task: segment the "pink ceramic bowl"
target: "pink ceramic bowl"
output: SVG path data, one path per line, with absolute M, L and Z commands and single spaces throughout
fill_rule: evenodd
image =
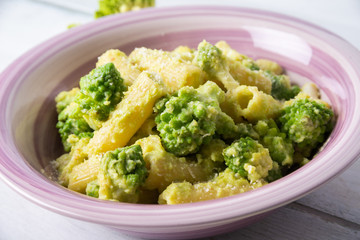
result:
M 178 7 L 174 8 L 151 9 L 133 13 L 109 17 L 70 30 L 40 45 L 19 58 L 0 75 L 0 168 L 1 178 L 20 194 L 39 205 L 57 213 L 87 221 L 114 227 L 125 233 L 148 238 L 194 238 L 212 235 L 238 228 L 255 221 L 275 209 L 301 197 L 317 188 L 347 168 L 359 156 L 360 128 L 360 56 L 359 51 L 339 37 L 323 29 L 297 19 L 278 14 L 257 10 L 223 7 Z M 43 175 L 41 170 L 61 153 L 61 145 L 55 129 L 56 117 L 54 98 L 59 91 L 69 89 L 77 84 L 79 78 L 87 73 L 94 67 L 97 57 L 107 49 L 118 48 L 128 53 L 137 47 L 161 48 L 168 51 L 179 45 L 187 45 L 195 48 L 203 38 L 213 43 L 219 40 L 225 40 L 237 50 L 252 57 L 273 59 L 283 65 L 296 82 L 312 80 L 322 89 L 323 95 L 332 105 L 338 117 L 336 126 L 325 148 L 318 156 L 305 166 L 291 174 L 262 188 L 236 196 L 210 201 L 175 206 L 141 205 L 102 201 L 67 190 Z

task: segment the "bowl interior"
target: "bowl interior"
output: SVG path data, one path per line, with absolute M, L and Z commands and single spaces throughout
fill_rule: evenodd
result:
M 167 225 L 185 224 L 229 218 L 239 219 L 272 209 L 300 197 L 326 181 L 333 177 L 350 164 L 359 153 L 352 133 L 360 133 L 356 126 L 359 122 L 359 96 L 354 90 L 360 89 L 359 72 L 353 65 L 360 62 L 359 53 L 351 46 L 339 38 L 318 27 L 281 15 L 247 9 L 203 7 L 185 7 L 150 10 L 105 18 L 89 24 L 75 28 L 40 45 L 20 58 L 0 76 L 0 80 L 3 85 L 0 89 L 0 152 L 3 175 L 31 198 L 37 198 L 39 203 L 50 207 L 68 215 L 101 223 L 117 222 L 118 224 L 139 225 L 139 218 L 131 215 L 132 206 L 126 207 L 120 204 L 105 203 L 77 195 L 59 187 L 43 176 L 41 170 L 62 153 L 62 147 L 55 127 L 57 119 L 54 98 L 61 91 L 70 89 L 78 84 L 80 78 L 94 68 L 98 57 L 108 49 L 116 48 L 128 54 L 136 47 L 144 47 L 171 50 L 180 45 L 185 45 L 194 48 L 204 39 L 212 43 L 222 40 L 227 41 L 234 49 L 255 59 L 266 58 L 276 61 L 285 68 L 292 81 L 299 84 L 310 81 L 316 83 L 321 89 L 323 96 L 332 106 L 337 116 L 337 124 L 324 150 L 307 165 L 294 173 L 260 189 L 222 200 L 196 204 L 189 204 L 187 208 L 174 207 L 167 211 L 159 206 L 157 212 L 150 211 L 141 213 L 145 216 L 141 222 L 144 227 L 158 224 Z M 253 206 L 240 207 L 249 198 L 253 202 Z M 102 206 L 94 216 L 92 203 Z M 190 206 L 202 206 L 192 211 Z M 239 206 L 234 210 L 229 208 L 235 204 Z M 160 216 L 155 219 L 151 218 L 151 214 Z M 341 159 L 337 163 L 334 158 Z M 208 215 L 205 211 L 214 213 Z
M 324 50 L 312 45 L 303 38 L 294 34 L 268 27 L 248 26 L 242 26 L 238 28 L 223 29 L 223 25 L 217 29 L 195 29 L 164 33 L 164 27 L 149 29 L 153 36 L 124 36 L 122 28 L 111 30 L 112 41 L 98 47 L 98 43 L 108 39 L 107 32 L 96 36 L 92 39 L 86 39 L 82 42 L 68 48 L 49 59 L 41 63 L 41 66 L 26 77 L 16 90 L 13 101 L 15 106 L 11 112 L 12 129 L 18 149 L 27 161 L 38 171 L 48 166 L 49 161 L 56 159 L 63 152 L 61 143 L 55 127 L 57 120 L 54 98 L 61 90 L 69 90 L 73 87 L 78 85 L 79 79 L 95 67 L 97 57 L 107 49 L 116 48 L 128 54 L 136 47 L 144 47 L 167 50 L 172 50 L 178 46 L 184 45 L 196 48 L 198 43 L 204 39 L 212 43 L 222 40 L 226 41 L 236 50 L 255 59 L 262 58 L 267 58 L 280 63 L 291 77 L 292 82 L 300 84 L 311 81 L 317 84 L 322 89 L 322 96 L 326 101 L 330 102 L 341 121 L 342 117 L 346 115 L 346 108 L 341 107 L 349 104 L 349 96 L 354 95 L 354 89 L 349 80 L 346 72 L 336 58 Z

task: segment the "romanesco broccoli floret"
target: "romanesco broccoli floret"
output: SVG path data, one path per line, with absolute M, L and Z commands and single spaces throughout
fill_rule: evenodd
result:
M 218 173 L 224 170 L 226 167 L 222 153 L 224 149 L 228 146 L 225 142 L 220 139 L 214 138 L 216 139 L 212 139 L 209 143 L 202 145 L 199 151 L 196 155 L 196 160 L 197 158 L 198 163 L 204 165 L 204 167 L 208 167 L 209 169 L 213 169 L 213 173 Z
M 291 140 L 287 138 L 285 133 L 281 132 L 273 119 L 269 119 L 267 120 L 262 120 L 258 121 L 254 127 L 260 136 L 260 141 L 262 145 L 268 149 L 271 157 L 273 161 L 277 162 L 281 166 L 286 166 L 284 165 L 291 166 L 293 163 L 293 159 L 294 149 Z
M 76 96 L 78 93 L 80 89 L 78 88 L 73 88 L 72 90 L 68 91 L 63 91 L 58 94 L 55 99 L 56 103 L 56 109 L 58 114 L 64 110 L 69 104 L 75 101 Z
M 234 131 L 238 129 L 231 117 L 222 112 L 220 108 L 220 102 L 224 101 L 224 92 L 214 83 L 209 81 L 197 89 L 188 86 L 180 89 L 174 96 L 160 100 L 155 106 L 155 111 L 157 114 L 155 121 L 164 146 L 167 151 L 179 156 L 183 156 L 197 152 L 202 144 L 207 143 L 211 140 L 215 133 L 219 134 L 225 138 L 232 137 Z
M 269 169 L 268 176 L 264 179 L 268 182 L 272 182 L 277 180 L 283 177 L 284 175 L 282 169 L 277 162 L 273 161 L 273 167 L 270 171 Z
M 270 79 L 272 83 L 272 87 L 271 94 L 275 99 L 282 100 L 288 100 L 295 97 L 300 91 L 300 87 L 296 85 L 291 86 L 289 78 L 285 75 L 276 75 L 272 73 L 269 71 L 264 71 L 266 77 Z
M 198 65 L 200 67 L 206 72 L 210 75 L 216 75 L 219 71 L 223 71 L 226 67 L 225 66 L 225 61 L 222 55 L 222 51 L 220 49 L 204 40 L 198 46 L 198 50 L 195 57 L 195 61 Z
M 315 149 L 319 144 L 324 142 L 326 134 L 330 131 L 332 126 L 331 121 L 334 114 L 332 110 L 328 108 L 323 104 L 311 99 L 306 98 L 304 99 L 296 99 L 288 106 L 283 109 L 279 118 L 279 121 L 281 125 L 281 130 L 286 133 L 289 138 L 295 143 L 298 149 L 307 150 L 308 151 L 302 153 L 306 158 L 311 154 L 308 150 Z
M 258 139 L 260 138 L 259 134 L 255 130 L 252 124 L 250 123 L 246 123 L 245 122 L 237 124 L 237 129 L 235 133 L 238 136 L 235 138 L 244 137 L 249 137 L 257 140 Z
M 58 116 L 58 123 L 55 125 L 58 129 L 64 148 L 66 152 L 70 151 L 73 144 L 71 142 L 67 141 L 69 136 L 73 134 L 80 138 L 87 137 L 93 137 L 93 131 L 83 117 L 83 113 L 82 113 L 81 109 L 77 103 L 72 102 L 63 110 L 62 110 Z
M 86 195 L 97 198 L 99 197 L 99 186 L 98 181 L 97 179 L 87 184 L 86 189 Z
M 72 144 L 67 139 L 72 133 L 78 137 L 92 137 L 93 131 L 101 127 L 102 122 L 106 120 L 110 113 L 121 100 L 126 89 L 120 74 L 116 69 L 113 63 L 109 63 L 93 70 L 87 75 L 81 78 L 80 83 L 80 88 L 75 88 L 67 92 L 61 92 L 56 98 L 56 105 L 58 113 L 59 113 L 57 126 L 66 152 L 71 150 Z
M 142 150 L 139 145 L 132 145 L 132 146 L 121 148 L 105 153 L 101 160 L 98 178 L 99 190 L 99 199 L 114 199 L 123 202 L 137 202 L 139 193 L 139 187 L 144 183 L 148 173 L 143 157 Z
M 126 89 L 120 74 L 115 67 L 113 63 L 108 63 L 104 65 L 94 69 L 87 75 L 80 79 L 80 91 L 77 95 L 75 100 L 80 106 L 86 117 L 88 122 L 105 121 L 108 117 L 110 113 L 121 100 L 124 94 L 123 94 Z
M 225 160 L 225 164 L 229 167 L 228 168 L 237 173 L 241 176 L 248 179 L 250 181 L 255 181 L 267 177 L 269 170 L 271 170 L 273 166 L 273 162 L 269 154 L 268 149 L 264 148 L 259 142 L 249 137 L 245 137 L 238 140 L 234 142 L 228 147 L 224 149 L 223 154 Z
M 95 12 L 95 18 L 98 18 L 109 15 L 126 12 L 134 10 L 138 10 L 142 8 L 151 7 L 155 5 L 155 0 L 100 0 L 99 3 L 99 8 L 100 9 Z
M 220 139 L 213 139 L 208 143 L 203 145 L 199 151 L 196 155 L 197 158 L 199 162 L 203 161 L 206 159 L 208 159 L 214 162 L 218 162 L 220 163 L 224 162 L 224 158 L 222 154 L 223 150 L 228 146 L 225 142 Z
M 193 62 L 209 75 L 210 77 L 218 79 L 224 86 L 228 90 L 235 88 L 240 85 L 232 76 L 229 71 L 229 67 L 226 62 L 224 58 L 220 49 L 204 40 L 198 45 L 198 49 L 195 55 Z
M 241 64 L 252 71 L 259 71 L 260 69 L 260 67 L 255 63 L 257 62 L 253 62 L 255 61 L 250 58 L 245 56 L 244 56 L 242 60 L 241 58 Z

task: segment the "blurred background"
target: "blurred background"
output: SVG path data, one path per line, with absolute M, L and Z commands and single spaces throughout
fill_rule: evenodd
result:
M 360 160 L 332 181 L 326 184 L 319 189 L 294 203 L 281 208 L 271 215 L 258 223 L 232 233 L 214 237 L 207 239 L 335 239 L 360 239 L 360 179 L 358 175 L 360 171 Z M 67 30 L 68 25 L 75 23 L 84 24 L 95 20 L 94 13 L 98 8 L 98 0 L 0 0 L 0 72 L 26 51 L 54 36 Z M 41 208 L 21 197 L 0 180 L 0 240 L 31 239 L 88 239 L 124 239 L 135 240 L 135 238 L 120 234 L 116 231 L 108 228 L 67 218 Z M 360 0 L 307 0 L 297 1 L 273 0 L 156 0 L 156 7 L 188 5 L 222 5 L 261 9 L 289 15 L 318 25 L 340 36 L 360 49 Z
M 94 20 L 94 13 L 98 8 L 98 0 L 0 0 L 0 42 L 2 46 L 0 49 L 0 72 L 17 57 L 34 46 L 59 33 L 66 31 L 68 24 L 77 23 L 83 24 Z M 300 18 L 307 21 L 314 23 L 336 33 L 346 39 L 354 45 L 360 48 L 360 35 L 359 31 L 360 15 L 360 1 L 356 0 L 304 0 L 300 1 L 272 0 L 165 0 L 156 0 L 156 7 L 188 5 L 217 5 L 238 6 L 250 8 L 254 8 L 277 12 Z M 9 45 L 3 46 L 11 43 L 11 48 Z

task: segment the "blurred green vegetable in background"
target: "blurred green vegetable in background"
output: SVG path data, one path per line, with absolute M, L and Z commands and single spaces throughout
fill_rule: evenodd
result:
M 132 11 L 141 10 L 139 9 L 150 7 L 154 7 L 155 5 L 155 0 L 99 0 L 98 5 L 98 10 L 96 10 L 94 14 L 94 18 L 97 19 L 106 16 L 121 13 Z M 67 29 L 71 29 L 73 28 L 82 25 L 79 23 L 72 23 L 67 26 Z
M 155 0 L 100 0 L 99 3 L 99 9 L 96 11 L 94 16 L 96 19 L 102 17 L 109 15 L 120 13 L 122 13 L 130 11 L 139 10 L 143 8 L 152 7 L 155 5 Z

